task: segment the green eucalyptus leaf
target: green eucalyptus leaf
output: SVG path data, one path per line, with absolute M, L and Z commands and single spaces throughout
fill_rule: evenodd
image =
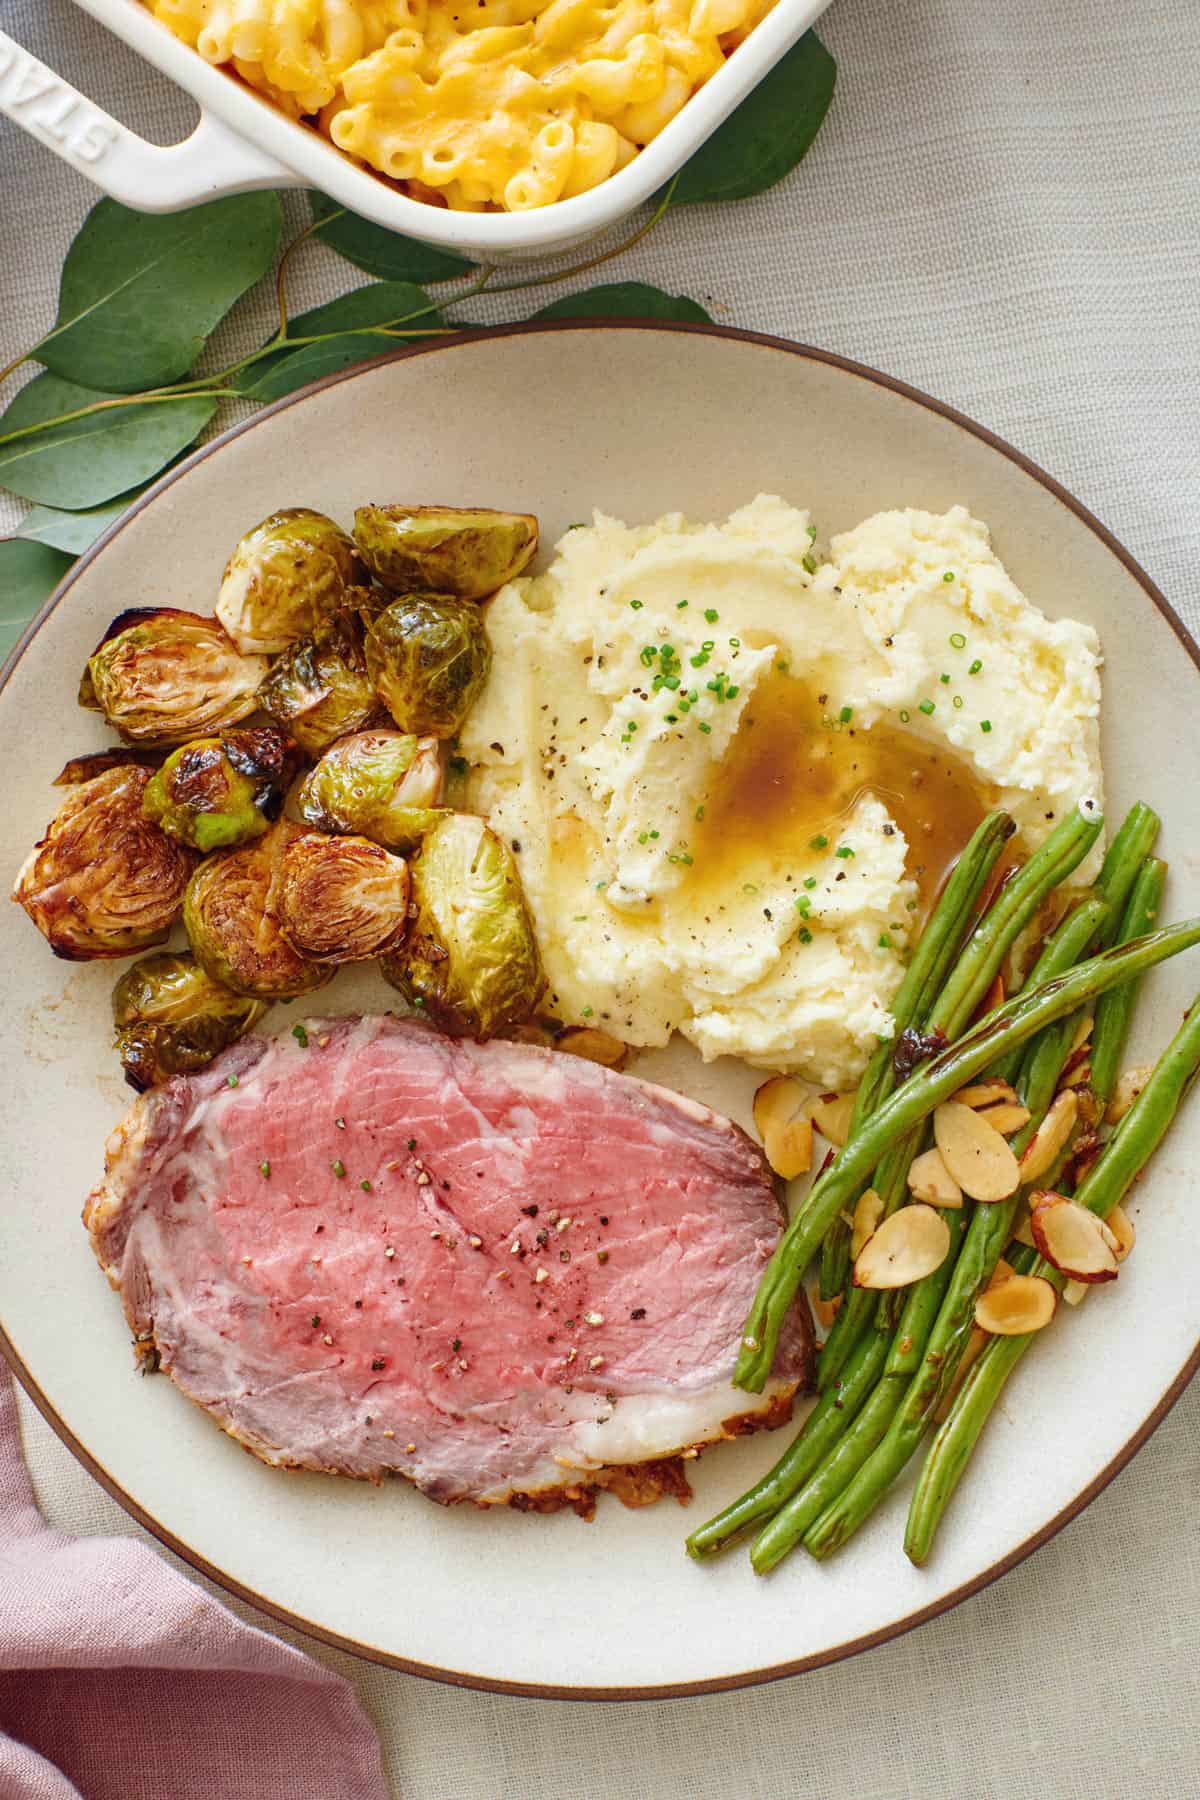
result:
M 55 587 L 73 561 L 71 556 L 46 545 L 12 538 L 0 542 L 0 659 L 7 656 L 23 629 Z
M 837 62 L 811 30 L 788 51 L 727 120 L 707 140 L 681 170 L 672 197 L 672 204 L 736 200 L 753 196 L 773 186 L 798 165 L 816 137 L 834 95 Z
M 381 280 L 436 282 L 454 279 L 470 271 L 474 265 L 451 253 L 399 235 L 347 211 L 337 202 L 318 192 L 309 195 L 312 214 L 319 227 L 319 239 L 357 267 Z
M 656 287 L 638 282 L 625 282 L 600 285 L 561 297 L 532 316 L 539 319 L 579 317 L 626 317 L 700 322 L 711 321 L 711 315 L 695 301 L 683 296 L 674 296 Z
M 273 401 L 312 381 L 415 340 L 368 330 L 375 326 L 397 327 L 411 316 L 414 332 L 443 326 L 443 321 L 423 289 L 411 283 L 388 281 L 360 288 L 289 320 L 289 338 L 320 337 L 320 341 L 284 348 L 248 366 L 236 380 L 237 391 L 247 398 L 260 402 Z
M 172 214 L 144 215 L 105 198 L 92 209 L 68 252 L 62 275 L 57 325 L 31 354 L 56 375 L 96 388 L 127 394 L 171 382 L 190 371 L 211 332 L 235 302 L 271 268 L 282 228 L 278 195 L 263 191 L 215 201 Z
M 18 525 L 17 531 L 21 539 L 34 541 L 77 556 L 81 554 L 121 516 L 140 489 L 119 496 L 113 501 L 98 507 L 80 511 L 71 511 L 45 506 L 35 506 Z
M 51 374 L 42 374 L 20 391 L 0 420 L 0 484 L 27 499 L 53 507 L 77 510 L 96 506 L 148 481 L 194 441 L 216 410 L 216 400 L 197 395 L 120 406 L 6 442 L 4 435 L 118 396 L 68 383 Z

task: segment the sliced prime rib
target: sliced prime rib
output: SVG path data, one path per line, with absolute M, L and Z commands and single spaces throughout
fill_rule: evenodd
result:
M 789 1319 L 773 1379 L 762 1397 L 735 1392 L 730 1383 L 743 1317 L 782 1224 L 771 1176 L 760 1152 L 740 1129 L 689 1099 L 569 1055 L 507 1042 L 457 1043 L 415 1022 L 388 1016 L 312 1021 L 284 1038 L 242 1040 L 205 1071 L 143 1094 L 108 1143 L 107 1172 L 84 1211 L 98 1260 L 120 1293 L 139 1351 L 258 1457 L 271 1464 L 376 1479 L 398 1471 L 435 1500 L 588 1505 L 593 1488 L 609 1485 L 632 1503 L 687 1490 L 675 1453 L 789 1416 L 793 1393 L 810 1383 L 814 1337 L 804 1304 Z

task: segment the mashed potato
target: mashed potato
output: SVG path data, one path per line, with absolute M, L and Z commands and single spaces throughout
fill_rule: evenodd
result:
M 1099 643 L 1086 625 L 1047 618 L 1020 593 L 991 549 L 986 528 L 959 506 L 940 516 L 914 511 L 882 513 L 834 539 L 822 560 L 806 513 L 763 495 L 721 525 L 692 525 L 677 514 L 638 528 L 602 516 L 567 533 L 548 572 L 507 586 L 488 608 L 495 667 L 462 737 L 473 801 L 514 847 L 539 932 L 555 1014 L 602 1024 L 637 1046 L 661 1045 L 678 1029 L 709 1059 L 727 1053 L 846 1089 L 892 1024 L 889 1011 L 913 928 L 949 862 L 991 804 L 1009 809 L 1030 849 L 1084 793 L 1101 797 Z

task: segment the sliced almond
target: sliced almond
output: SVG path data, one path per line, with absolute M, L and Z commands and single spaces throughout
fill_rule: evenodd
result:
M 1057 1095 L 1041 1124 L 1020 1158 L 1020 1180 L 1024 1185 L 1036 1181 L 1049 1171 L 1067 1144 L 1075 1127 L 1078 1116 L 1078 1099 L 1073 1091 L 1067 1090 Z
M 952 1177 L 968 1196 L 982 1202 L 998 1202 L 1015 1192 L 1020 1183 L 1017 1160 L 1010 1146 L 983 1115 L 955 1101 L 948 1101 L 937 1107 L 934 1113 L 934 1133 L 937 1146 Z
M 1005 983 L 1002 975 L 998 973 L 994 978 L 985 996 L 977 1017 L 983 1017 L 1004 1004 L 1006 997 Z
M 1110 1210 L 1104 1222 L 1111 1232 L 1114 1242 L 1114 1248 L 1118 1262 L 1122 1262 L 1133 1249 L 1136 1236 L 1134 1225 L 1122 1206 L 1117 1205 Z
M 1010 1083 L 997 1077 L 979 1083 L 968 1085 L 957 1092 L 953 1097 L 957 1102 L 975 1109 L 985 1108 L 1000 1103 L 1018 1103 L 1018 1095 Z
M 828 1331 L 832 1326 L 842 1302 L 842 1296 L 838 1295 L 827 1301 L 823 1300 L 818 1296 L 814 1296 L 812 1300 L 812 1309 L 815 1317 L 823 1330 Z
M 868 1188 L 860 1197 L 856 1205 L 853 1216 L 850 1248 L 852 1260 L 857 1258 L 865 1244 L 878 1227 L 883 1213 L 883 1202 L 879 1194 L 872 1188 Z
M 1081 1019 L 1077 1027 L 1071 1043 L 1069 1055 L 1073 1055 L 1091 1040 L 1094 1024 L 1094 1015 L 1088 1014 Z
M 1091 1064 L 1088 1056 L 1084 1055 L 1068 1064 L 1059 1084 L 1061 1090 L 1068 1091 L 1080 1086 L 1085 1086 L 1091 1079 Z
M 1003 1257 L 999 1257 L 986 1286 L 985 1291 L 1000 1285 L 1005 1281 L 1015 1278 L 1016 1272 L 1013 1266 Z
M 1030 1207 L 1032 1232 L 1040 1254 L 1058 1270 L 1073 1280 L 1094 1283 L 1115 1279 L 1118 1273 L 1114 1234 L 1096 1215 L 1075 1201 L 1052 1192 L 1032 1195 Z
M 842 1149 L 847 1143 L 855 1096 L 851 1094 L 827 1094 L 818 1095 L 813 1104 L 812 1117 L 816 1129 L 832 1144 Z
M 613 1069 L 620 1069 L 629 1056 L 629 1046 L 603 1029 L 592 1027 L 572 1027 L 560 1034 L 556 1044 L 557 1049 L 572 1054 Z
M 989 1342 L 989 1334 L 977 1326 L 973 1326 L 951 1384 L 938 1403 L 933 1414 L 933 1422 L 940 1423 L 946 1418 L 956 1397 L 972 1366 Z
M 1114 1125 L 1120 1122 L 1139 1095 L 1149 1079 L 1152 1072 L 1151 1066 L 1139 1065 L 1124 1071 L 1118 1079 L 1105 1115 L 1106 1122 Z
M 975 1322 L 982 1330 L 992 1335 L 1024 1335 L 1041 1329 L 1050 1322 L 1056 1309 L 1057 1297 L 1054 1287 L 1041 1276 L 1015 1275 L 979 1295 L 975 1309 Z
M 764 1083 L 755 1094 L 753 1105 L 754 1120 L 772 1169 L 785 1180 L 793 1180 L 811 1169 L 813 1156 L 812 1088 L 794 1077 L 781 1076 Z
M 1065 1302 L 1073 1307 L 1079 1306 L 1092 1290 L 1092 1284 L 1087 1283 L 1076 1280 L 1068 1280 L 1064 1285 L 1062 1292 L 1062 1297 Z
M 980 1110 L 980 1116 L 988 1122 L 997 1132 L 1006 1137 L 1014 1133 L 1027 1123 L 1031 1116 L 1027 1108 L 1018 1102 L 1003 1102 Z
M 1014 1219 L 1010 1240 L 1031 1248 L 1036 1248 L 1031 1228 L 1029 1206 L 1022 1202 Z
M 1098 1096 L 1089 1085 L 1081 1085 L 1073 1089 L 1077 1097 L 1079 1122 L 1090 1131 L 1101 1123 L 1102 1111 Z
M 945 1208 L 960 1208 L 963 1203 L 962 1190 L 951 1175 L 937 1146 L 915 1158 L 909 1170 L 907 1180 L 908 1187 L 916 1200 Z
M 948 1254 L 951 1240 L 949 1226 L 937 1211 L 926 1205 L 917 1204 L 902 1207 L 883 1221 L 861 1250 L 853 1265 L 855 1286 L 871 1289 L 889 1289 L 907 1286 L 937 1269 Z

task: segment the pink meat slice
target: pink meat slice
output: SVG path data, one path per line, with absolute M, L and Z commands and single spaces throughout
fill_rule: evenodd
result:
M 764 1264 L 781 1235 L 781 1209 L 762 1152 L 733 1124 L 677 1094 L 570 1056 L 512 1042 L 457 1043 L 416 1022 L 386 1016 L 313 1021 L 287 1037 L 243 1040 L 200 1075 L 177 1078 L 141 1097 L 109 1142 L 106 1176 L 84 1212 L 98 1260 L 121 1295 L 137 1344 L 229 1432 L 268 1463 L 372 1478 L 399 1471 L 434 1499 L 492 1501 L 584 1488 L 602 1469 L 638 1465 L 787 1415 L 792 1394 L 810 1383 L 814 1339 L 804 1304 L 787 1321 L 773 1380 L 761 1397 L 731 1388 L 741 1325 Z

